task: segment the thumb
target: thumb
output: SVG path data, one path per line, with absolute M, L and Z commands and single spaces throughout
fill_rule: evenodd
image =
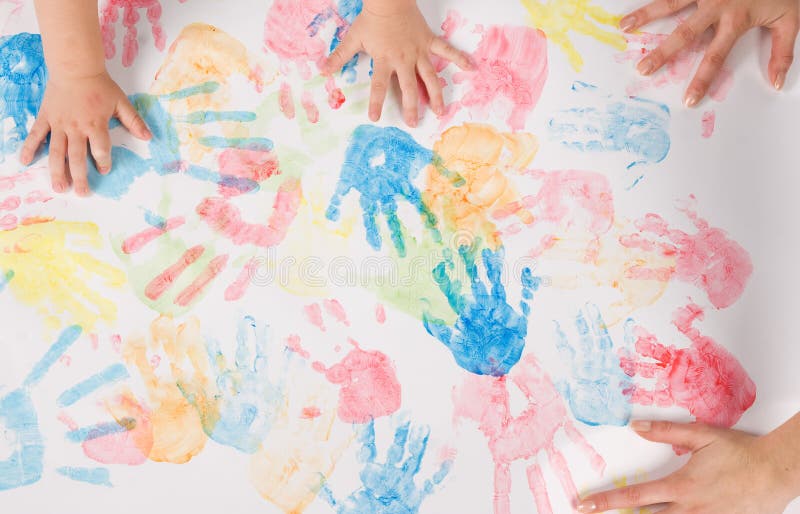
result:
M 768 72 L 770 81 L 777 90 L 781 90 L 785 84 L 786 77 L 794 59 L 794 48 L 800 26 L 800 20 L 797 13 L 791 13 L 780 20 L 775 25 L 770 28 L 772 37 L 772 49 Z
M 131 103 L 127 98 L 123 98 L 118 103 L 116 107 L 115 116 L 121 123 L 125 127 L 136 137 L 143 140 L 149 140 L 153 136 L 145 123 Z
M 717 429 L 701 423 L 675 423 L 667 421 L 632 421 L 630 426 L 641 437 L 650 441 L 668 444 L 695 452 L 710 444 L 716 437 Z
M 354 36 L 351 29 L 346 34 L 343 39 L 326 60 L 322 68 L 322 73 L 328 75 L 332 74 L 342 69 L 361 49 L 361 45 Z

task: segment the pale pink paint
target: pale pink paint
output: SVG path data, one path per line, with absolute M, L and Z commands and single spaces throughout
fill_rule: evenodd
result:
M 117 334 L 113 334 L 111 337 L 111 345 L 114 352 L 120 354 L 122 349 L 122 339 L 121 335 Z
M 33 168 L 23 173 L 18 173 L 7 176 L 0 176 L 0 191 L 9 191 L 15 189 L 18 182 L 31 181 L 33 178 L 32 171 L 41 172 L 46 172 L 47 168 L 36 167 L 38 168 Z
M 133 63 L 139 52 L 137 27 L 140 17 L 138 10 L 145 10 L 147 19 L 150 24 L 155 46 L 159 51 L 163 51 L 166 43 L 166 36 L 160 22 L 162 14 L 162 7 L 159 0 L 106 0 L 100 14 L 101 32 L 106 60 L 114 57 L 116 53 L 116 47 L 115 43 L 116 33 L 115 25 L 120 17 L 118 11 L 122 10 L 122 23 L 126 30 L 123 40 L 123 51 L 122 64 L 127 67 Z
M 295 218 L 301 201 L 302 193 L 299 181 L 290 178 L 280 186 L 274 200 L 272 212 L 266 223 L 252 223 L 242 220 L 240 210 L 227 199 L 214 197 L 205 199 L 197 206 L 196 211 L 205 222 L 237 245 L 251 244 L 260 247 L 271 247 L 277 245 L 286 237 L 289 227 Z
M 579 495 L 565 459 L 556 446 L 556 437 L 561 431 L 582 451 L 598 473 L 602 474 L 605 468 L 605 461 L 583 437 L 573 424 L 562 399 L 549 377 L 541 368 L 533 355 L 528 353 L 507 377 L 493 377 L 468 374 L 462 385 L 454 390 L 454 415 L 457 420 L 465 419 L 475 421 L 487 440 L 494 464 L 494 514 L 510 514 L 512 481 L 511 466 L 516 461 L 528 461 L 527 473 L 528 483 L 539 514 L 552 514 L 553 510 L 539 463 L 539 454 L 544 452 L 566 495 L 575 502 Z M 509 379 L 527 399 L 528 405 L 520 414 L 513 416 L 510 402 Z
M 86 456 L 96 462 L 109 465 L 141 465 L 147 461 L 148 455 L 137 443 L 137 438 L 144 439 L 149 439 L 151 430 L 149 415 L 142 407 L 136 405 L 142 415 L 117 421 L 126 430 L 88 439 L 81 443 L 82 450 Z M 62 423 L 70 430 L 79 430 L 79 426 L 66 412 L 60 412 L 57 418 Z
M 241 299 L 244 295 L 249 285 L 255 277 L 257 268 L 259 264 L 259 259 L 253 256 L 245 265 L 237 277 L 235 281 L 230 284 L 225 290 L 224 297 L 226 301 L 235 301 Z
M 693 343 L 689 348 L 662 345 L 655 336 L 640 326 L 634 328 L 636 356 L 630 349 L 621 352 L 620 365 L 630 377 L 639 376 L 648 380 L 655 379 L 655 389 L 649 390 L 637 385 L 631 390 L 631 401 L 644 405 L 655 405 L 666 407 L 675 405 L 685 408 L 700 421 L 717 426 L 732 427 L 755 401 L 756 387 L 737 359 L 727 350 L 693 326 L 694 321 L 703 318 L 703 310 L 695 303 L 676 310 L 673 321 L 677 329 Z
M 378 303 L 376 306 L 375 311 L 375 315 L 376 321 L 380 324 L 384 324 L 386 320 L 386 312 L 384 307 L 382 304 Z
M 723 230 L 710 226 L 707 221 L 699 217 L 695 210 L 696 198 L 690 195 L 690 201 L 679 208 L 693 223 L 697 230 L 696 234 L 691 235 L 681 230 L 671 229 L 663 218 L 656 214 L 648 214 L 636 224 L 640 233 L 621 237 L 620 241 L 624 246 L 657 252 L 677 260 L 673 268 L 659 269 L 643 268 L 635 266 L 626 271 L 626 275 L 630 278 L 649 280 L 654 276 L 673 276 L 679 280 L 693 284 L 706 292 L 711 303 L 718 308 L 725 308 L 736 302 L 742 294 L 753 271 L 752 261 L 747 251 L 735 241 L 731 240 Z M 644 237 L 648 233 L 664 238 L 665 242 L 655 242 Z
M 96 351 L 97 350 L 99 349 L 99 338 L 98 334 L 94 333 L 93 332 L 90 336 L 91 345 L 92 349 Z
M 15 195 L 6 198 L 2 201 L 0 201 L 0 211 L 6 210 L 7 211 L 12 211 L 18 208 L 21 204 L 21 198 Z
M 295 115 L 294 99 L 293 98 L 291 86 L 286 82 L 282 82 L 280 87 L 279 96 L 279 106 L 281 111 L 287 119 L 294 119 Z
M 8 214 L 0 217 L 0 230 L 11 230 L 15 229 L 18 225 L 19 221 L 16 215 L 12 214 Z
M 713 135 L 715 129 L 716 123 L 716 114 L 714 110 L 704 112 L 701 122 L 702 128 L 702 137 L 707 139 Z
M 454 75 L 455 83 L 467 83 L 467 90 L 461 99 L 448 107 L 448 111 L 443 118 L 445 124 L 460 108 L 467 108 L 476 116 L 485 117 L 489 108 L 502 99 L 512 104 L 507 120 L 508 125 L 515 131 L 524 129 L 527 116 L 535 107 L 541 95 L 548 73 L 547 48 L 546 36 L 539 30 L 528 27 L 516 26 L 491 26 L 485 31 L 476 51 L 472 54 L 473 70 L 460 72 Z
M 308 320 L 312 325 L 316 327 L 322 331 L 326 331 L 326 328 L 324 322 L 320 305 L 318 303 L 314 303 L 304 307 L 304 312 Z
M 172 287 L 175 280 L 204 253 L 205 249 L 202 245 L 198 245 L 187 250 L 177 261 L 156 277 L 145 287 L 145 296 L 151 300 L 156 300 L 162 296 L 166 291 Z
M 319 120 L 319 110 L 314 101 L 312 94 L 308 91 L 304 91 L 301 97 L 301 104 L 305 110 L 307 119 L 311 123 L 317 123 Z
M 64 355 L 59 358 L 59 362 L 66 367 L 70 367 L 72 362 L 72 358 L 68 355 Z
M 175 304 L 181 306 L 187 306 L 194 302 L 217 276 L 223 271 L 227 264 L 228 259 L 228 255 L 223 254 L 215 257 L 211 260 L 207 266 L 184 290 L 180 292 L 175 301 Z
M 170 231 L 183 225 L 186 220 L 182 217 L 174 217 L 166 221 L 164 227 L 150 227 L 125 239 L 122 244 L 122 251 L 126 254 L 136 253 L 149 243 Z
M 252 180 L 260 183 L 279 173 L 278 157 L 272 152 L 234 148 L 230 148 L 221 152 L 218 158 L 219 170 L 222 175 L 230 176 Z
M 326 299 L 322 301 L 325 311 L 337 321 L 347 326 L 351 326 L 347 318 L 347 314 L 340 302 L 335 299 Z
M 448 10 L 446 18 L 441 25 L 442 35 L 444 39 L 450 40 L 456 31 L 466 25 L 467 21 L 459 12 L 453 9 Z
M 302 347 L 300 337 L 294 334 L 287 337 L 286 344 L 286 348 L 295 353 L 296 353 L 305 359 L 310 359 L 311 357 L 310 353 Z
M 25 203 L 29 204 L 36 203 L 47 203 L 54 198 L 46 192 L 47 191 L 34 191 L 28 194 L 25 199 Z

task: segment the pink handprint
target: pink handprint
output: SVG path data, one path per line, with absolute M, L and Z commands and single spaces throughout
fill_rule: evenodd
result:
M 629 349 L 621 354 L 620 365 L 630 377 L 638 376 L 656 381 L 654 389 L 650 390 L 634 385 L 630 401 L 644 405 L 654 405 L 665 407 L 675 405 L 685 408 L 700 421 L 717 426 L 732 427 L 753 403 L 756 396 L 756 387 L 737 359 L 723 347 L 693 326 L 694 321 L 703 317 L 703 310 L 695 303 L 676 310 L 673 321 L 678 330 L 693 342 L 689 349 L 663 345 L 653 334 L 629 321 L 635 354 Z
M 553 511 L 538 458 L 540 452 L 544 451 L 568 498 L 577 499 L 578 493 L 565 458 L 556 447 L 555 440 L 557 434 L 563 431 L 572 443 L 578 446 L 598 473 L 602 473 L 605 467 L 605 461 L 584 438 L 571 422 L 563 401 L 548 375 L 541 368 L 533 355 L 529 354 L 509 373 L 510 380 L 528 400 L 528 407 L 519 416 L 512 416 L 507 377 L 478 376 L 470 374 L 462 385 L 454 391 L 455 413 L 456 419 L 469 419 L 475 421 L 487 439 L 494 463 L 494 514 L 510 514 L 511 466 L 514 461 L 528 461 L 527 478 L 539 514 L 552 514 Z

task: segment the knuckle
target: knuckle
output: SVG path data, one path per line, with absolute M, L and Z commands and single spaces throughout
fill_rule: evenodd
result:
M 693 81 L 690 88 L 691 90 L 700 94 L 704 94 L 710 87 L 710 81 L 704 78 L 700 77 L 696 77 Z
M 387 83 L 381 80 L 374 79 L 372 82 L 372 89 L 376 91 L 382 91 L 386 90 L 388 86 Z
M 697 35 L 695 30 L 687 23 L 682 23 L 676 28 L 675 33 L 679 40 L 686 44 L 692 43 L 695 39 Z
M 596 510 L 602 512 L 607 510 L 610 508 L 608 496 L 605 494 L 601 494 L 594 498 L 594 502 L 597 508 Z
M 641 490 L 637 487 L 630 487 L 624 490 L 624 495 L 625 501 L 632 506 L 638 505 L 641 499 Z
M 725 57 L 719 52 L 710 52 L 705 59 L 707 64 L 715 68 L 721 68 L 725 61 Z
M 663 433 L 670 433 L 674 427 L 674 423 L 669 421 L 657 421 L 653 423 L 653 429 L 657 430 Z

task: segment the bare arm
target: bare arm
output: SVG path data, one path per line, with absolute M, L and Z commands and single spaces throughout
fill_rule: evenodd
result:
M 43 42 L 44 52 L 51 81 L 73 77 L 80 78 L 98 76 L 106 71 L 100 29 L 97 0 L 35 0 L 35 6 Z

